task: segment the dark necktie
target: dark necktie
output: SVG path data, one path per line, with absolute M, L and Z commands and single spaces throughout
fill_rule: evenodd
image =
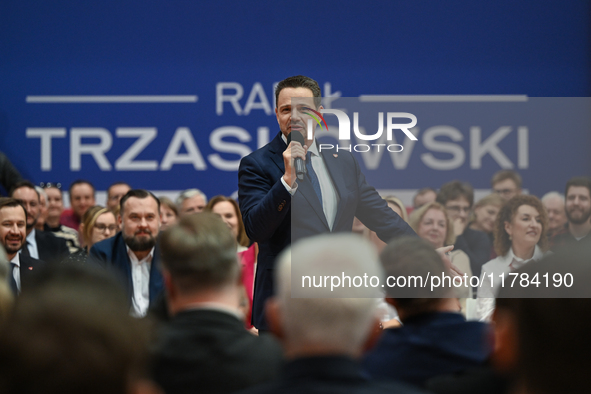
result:
M 28 247 L 29 243 L 30 242 L 26 241 L 21 249 L 21 254 L 30 257 L 30 253 Z
M 312 152 L 308 151 L 306 157 L 306 162 L 307 174 L 315 192 L 319 200 L 321 206 L 323 205 L 322 200 L 322 194 L 318 178 L 312 166 L 311 159 L 311 153 Z
M 17 295 L 18 293 L 18 287 L 16 282 L 14 278 L 14 268 L 18 269 L 18 268 L 15 263 L 11 262 L 8 276 L 8 280 L 11 288 L 13 292 L 13 294 Z

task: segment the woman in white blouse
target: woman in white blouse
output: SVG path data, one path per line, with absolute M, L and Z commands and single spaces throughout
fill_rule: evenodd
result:
M 483 321 L 490 321 L 495 304 L 495 298 L 499 286 L 521 286 L 519 278 L 514 281 L 509 273 L 533 260 L 538 260 L 543 257 L 548 245 L 546 233 L 547 229 L 547 214 L 541 202 L 537 197 L 530 195 L 517 195 L 510 200 L 500 209 L 495 225 L 495 240 L 494 244 L 498 257 L 483 265 L 478 294 L 476 313 L 478 318 Z

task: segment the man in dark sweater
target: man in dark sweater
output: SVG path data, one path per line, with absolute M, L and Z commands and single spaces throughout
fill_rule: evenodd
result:
M 269 335 L 258 337 L 246 330 L 244 318 L 239 309 L 245 292 L 241 284 L 241 273 L 236 252 L 236 239 L 219 216 L 211 213 L 184 216 L 179 223 L 162 233 L 160 241 L 162 256 L 163 275 L 168 305 L 172 318 L 164 327 L 157 341 L 153 371 L 154 380 L 168 393 L 230 393 L 273 379 L 278 373 L 282 364 L 282 351 L 278 343 Z
M 459 310 L 459 303 L 448 283 L 432 290 L 428 287 L 388 287 L 386 301 L 396 308 L 403 325 L 398 328 L 386 329 L 377 345 L 364 359 L 364 368 L 374 378 L 398 380 L 422 387 L 431 378 L 441 375 L 461 372 L 470 368 L 483 366 L 489 357 L 491 350 L 488 344 L 488 324 L 474 321 L 467 322 Z M 402 238 L 386 246 L 382 253 L 381 259 L 388 278 L 436 277 L 441 278 L 443 272 L 450 277 L 441 258 L 429 243 L 419 238 Z

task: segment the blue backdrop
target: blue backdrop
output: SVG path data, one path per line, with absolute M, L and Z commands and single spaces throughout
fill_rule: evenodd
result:
M 126 181 L 134 186 L 154 190 L 179 190 L 197 186 L 208 195 L 233 193 L 237 187 L 237 167 L 241 157 L 267 142 L 278 130 L 274 114 L 273 84 L 290 75 L 303 74 L 317 79 L 327 96 L 356 97 L 362 95 L 520 95 L 532 97 L 589 97 L 591 89 L 590 1 L 498 1 L 493 3 L 468 1 L 306 1 L 293 2 L 104 1 L 100 2 L 5 0 L 0 5 L 0 146 L 24 176 L 37 183 L 43 181 L 69 183 L 78 178 L 90 179 L 100 191 L 115 181 Z M 529 131 L 528 167 L 517 167 L 517 123 L 513 132 L 500 145 L 523 176 L 526 188 L 537 195 L 553 189 L 562 190 L 568 177 L 591 173 L 589 129 Z M 395 168 L 386 160 L 370 171 L 391 172 L 392 176 L 376 187 L 394 189 L 412 189 L 428 185 L 436 187 L 454 178 L 469 181 L 477 188 L 488 188 L 491 175 L 502 166 L 487 155 L 478 169 L 470 165 L 471 139 L 469 126 L 456 128 L 464 138 L 455 142 L 467 152 L 466 161 L 452 169 L 421 165 L 420 155 L 430 150 L 420 136 L 406 168 Z M 483 139 L 503 124 L 481 131 Z M 446 152 L 432 153 L 443 160 Z M 440 141 L 452 141 L 448 136 L 440 136 Z

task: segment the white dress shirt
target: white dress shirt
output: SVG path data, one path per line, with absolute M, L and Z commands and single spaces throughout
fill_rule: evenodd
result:
M 511 248 L 507 254 L 503 256 L 499 256 L 483 265 L 480 281 L 482 283 L 478 289 L 478 297 L 476 305 L 476 317 L 481 321 L 490 321 L 495 307 L 495 298 L 502 281 L 500 275 L 502 275 L 506 278 L 509 273 L 514 271 L 520 267 L 533 260 L 540 260 L 544 255 L 540 248 L 536 245 L 531 259 L 525 260 L 516 256 Z M 510 286 L 510 279 L 506 279 L 503 285 Z M 491 273 L 493 279 L 491 284 Z
M 27 246 L 31 258 L 39 259 L 39 255 L 35 236 L 36 232 L 36 231 L 33 227 L 33 229 L 26 238 Z
M 149 305 L 149 292 L 150 270 L 155 248 L 153 248 L 147 256 L 139 261 L 134 252 L 126 245 L 128 255 L 130 259 L 131 265 L 132 287 L 133 287 L 132 296 L 132 300 L 131 315 L 137 317 L 142 317 L 146 315 Z
M 321 191 L 322 197 L 322 205 L 325 216 L 330 229 L 332 230 L 338 206 L 339 198 L 322 156 L 320 156 L 317 145 L 314 141 L 308 149 L 311 154 L 311 164 L 317 176 Z M 297 189 L 297 183 L 292 187 L 289 186 L 281 176 L 281 181 L 289 193 L 293 196 Z M 282 135 L 283 140 L 287 143 L 286 136 Z

